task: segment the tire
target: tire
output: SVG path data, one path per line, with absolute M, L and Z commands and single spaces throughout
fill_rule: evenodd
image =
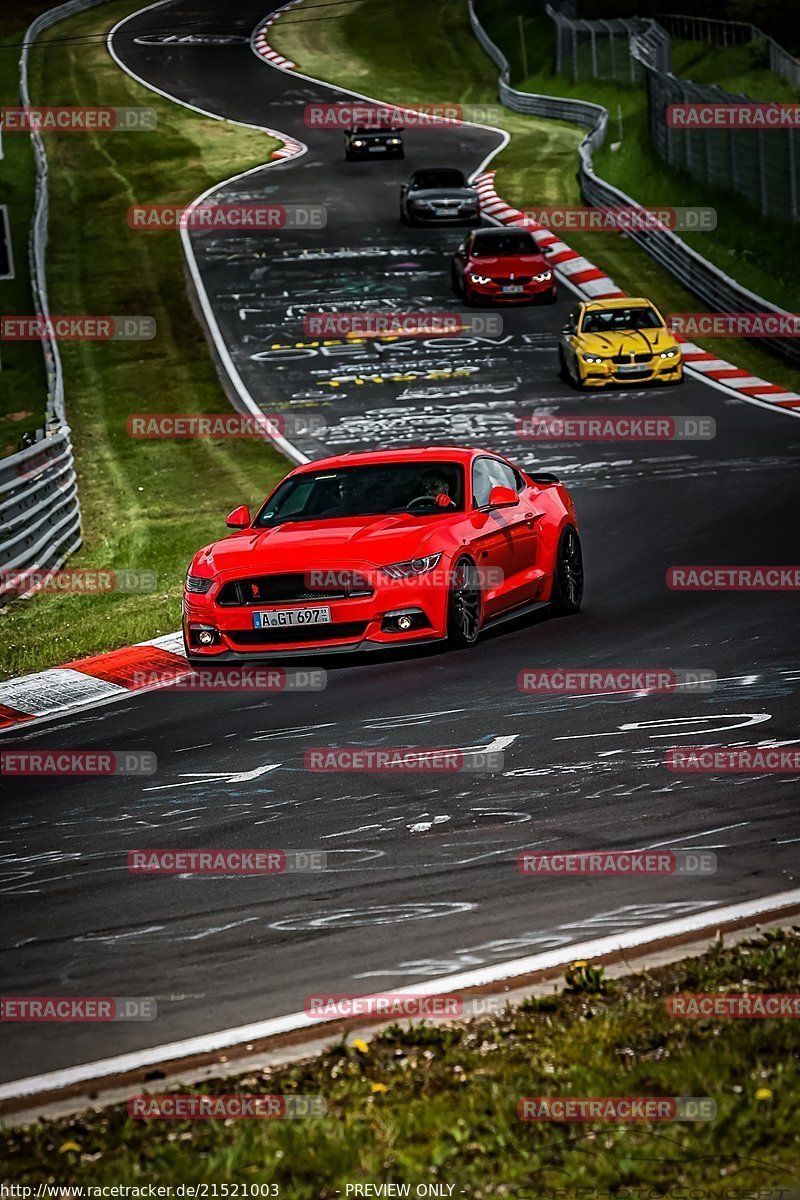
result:
M 562 346 L 559 343 L 558 350 L 559 374 L 562 380 L 566 381 L 570 381 L 570 378 L 564 353 Z
M 563 529 L 558 542 L 555 558 L 551 599 L 552 612 L 557 615 L 570 615 L 580 611 L 582 601 L 584 576 L 581 545 L 579 536 L 573 525 L 567 525 Z
M 482 601 L 477 567 L 470 557 L 462 557 L 453 565 L 448 599 L 447 638 L 449 645 L 453 648 L 460 649 L 475 645 L 479 638 L 482 613 Z
M 474 307 L 479 303 L 465 281 L 462 291 L 462 299 L 465 306 Z
M 451 271 L 450 275 L 451 279 L 451 285 L 454 292 L 457 296 L 461 296 L 461 289 L 457 272 L 454 265 L 451 265 Z

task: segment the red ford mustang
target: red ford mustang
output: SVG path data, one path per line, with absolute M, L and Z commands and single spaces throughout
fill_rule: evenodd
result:
M 504 228 L 479 228 L 468 234 L 453 256 L 451 270 L 452 285 L 468 306 L 482 302 L 527 302 L 536 301 L 551 303 L 557 300 L 557 283 L 555 273 L 529 231 Z
M 238 531 L 198 551 L 189 568 L 183 600 L 183 627 L 187 657 L 194 663 L 314 652 L 320 649 L 363 650 L 445 639 L 458 648 L 475 643 L 482 628 L 548 605 L 557 613 L 576 613 L 582 600 L 583 570 L 576 515 L 571 497 L 554 475 L 527 475 L 499 456 L 475 449 L 433 447 L 356 453 L 314 461 L 294 469 L 272 492 L 253 518 L 244 505 L 229 515 L 227 524 Z

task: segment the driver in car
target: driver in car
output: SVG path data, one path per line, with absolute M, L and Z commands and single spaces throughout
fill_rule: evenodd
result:
M 423 479 L 423 495 L 430 497 L 434 504 L 439 507 L 445 508 L 453 506 L 454 502 L 449 493 L 450 486 L 440 473 L 428 473 Z

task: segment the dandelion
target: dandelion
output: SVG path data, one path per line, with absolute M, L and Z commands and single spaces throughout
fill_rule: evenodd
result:
M 773 1095 L 772 1091 L 768 1088 L 763 1087 L 756 1090 L 755 1095 L 755 1099 L 758 1101 L 768 1101 L 772 1099 Z
M 352 1044 L 354 1049 L 361 1053 L 366 1054 L 369 1050 L 368 1044 L 362 1039 L 355 1039 Z
M 383 1093 L 388 1091 L 388 1085 L 382 1083 L 376 1082 L 371 1085 L 371 1089 L 372 1093 Z
M 80 1146 L 74 1141 L 65 1141 L 59 1148 L 59 1153 L 74 1152 L 80 1152 Z

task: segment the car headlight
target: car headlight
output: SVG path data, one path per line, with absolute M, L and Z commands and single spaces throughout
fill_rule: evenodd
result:
M 401 138 L 388 138 L 388 144 L 393 145 L 401 145 Z
M 206 594 L 210 589 L 213 583 L 213 578 L 203 577 L 190 574 L 187 574 L 185 587 L 187 592 L 199 594 Z
M 356 147 L 360 147 L 364 145 L 365 144 L 363 140 L 353 140 L 352 145 Z
M 676 357 L 678 355 L 679 351 L 677 347 L 660 352 L 660 357 L 663 359 L 667 359 Z
M 380 570 L 394 579 L 405 579 L 426 574 L 436 568 L 443 555 L 440 553 L 384 566 Z
M 582 357 L 585 362 L 592 364 L 598 364 L 604 361 L 602 357 L 597 355 L 591 354 L 583 354 Z
M 487 284 L 492 282 L 491 278 L 479 274 L 475 274 L 471 273 L 469 277 L 472 282 L 478 284 Z
M 552 276 L 552 271 L 548 270 L 535 275 L 535 281 L 539 282 L 543 282 L 549 280 Z

